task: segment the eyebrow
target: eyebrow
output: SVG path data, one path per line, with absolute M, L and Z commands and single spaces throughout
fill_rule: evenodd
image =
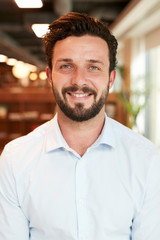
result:
M 56 61 L 58 62 L 73 62 L 73 60 L 69 58 L 61 58 Z
M 101 61 L 94 59 L 88 59 L 87 62 L 92 63 L 98 63 L 102 65 L 103 65 L 105 64 Z M 56 61 L 58 62 L 73 62 L 73 60 L 69 58 L 61 58 Z
M 98 63 L 102 65 L 103 65 L 105 64 L 101 61 L 94 59 L 91 59 L 87 60 L 87 62 L 92 63 Z

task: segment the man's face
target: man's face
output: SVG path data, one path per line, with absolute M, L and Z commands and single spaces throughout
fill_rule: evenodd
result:
M 97 115 L 100 111 L 104 110 L 104 105 L 106 101 L 109 90 L 113 84 L 115 77 L 115 71 L 111 72 L 109 77 L 109 52 L 107 44 L 103 39 L 93 36 L 85 35 L 80 37 L 72 36 L 66 38 L 66 39 L 58 41 L 55 45 L 53 53 L 52 66 L 52 73 L 48 67 L 47 71 L 47 75 L 52 85 L 53 90 L 56 101 L 58 105 L 57 110 L 62 112 L 68 117 L 73 120 L 78 122 L 85 121 L 92 118 Z

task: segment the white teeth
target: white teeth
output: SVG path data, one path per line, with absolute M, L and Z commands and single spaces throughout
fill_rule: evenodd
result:
M 71 95 L 76 97 L 80 97 L 79 98 L 88 96 L 90 94 L 76 94 L 72 93 Z

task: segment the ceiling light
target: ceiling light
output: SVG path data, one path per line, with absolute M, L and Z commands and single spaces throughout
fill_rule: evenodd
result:
M 39 73 L 39 78 L 42 80 L 46 80 L 47 78 L 47 76 L 45 71 L 43 71 Z
M 8 58 L 7 62 L 6 60 L 7 65 L 12 66 L 14 66 L 16 64 L 17 60 L 13 58 Z
M 37 71 L 37 67 L 34 65 L 26 63 L 26 67 L 28 67 L 28 70 L 31 72 Z
M 40 0 L 15 0 L 15 1 L 19 8 L 41 8 L 43 5 L 42 1 Z
M 42 38 L 45 33 L 47 32 L 49 24 L 33 24 L 32 26 L 32 30 L 33 30 L 37 37 Z
M 17 61 L 13 68 L 12 67 L 12 72 L 15 77 L 18 78 L 22 79 L 27 77 L 29 74 L 29 72 L 27 64 L 25 64 L 25 63 L 21 61 Z
M 8 57 L 2 54 L 0 54 L 0 62 L 6 62 L 8 58 L 6 58 Z
M 33 81 L 37 80 L 38 76 L 37 73 L 30 73 L 29 78 L 29 79 Z

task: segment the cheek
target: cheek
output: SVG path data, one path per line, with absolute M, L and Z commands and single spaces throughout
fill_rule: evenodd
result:
M 58 73 L 53 73 L 52 76 L 52 80 L 53 84 L 56 89 L 59 89 L 63 88 L 66 80 L 67 79 L 63 78 L 65 77 Z
M 104 91 L 102 90 L 106 89 L 109 83 L 109 76 L 108 78 L 105 74 L 105 76 L 100 76 L 96 78 L 95 78 L 93 82 L 96 89 L 99 90 Z
M 72 77 L 68 74 L 64 74 L 56 72 L 55 73 L 54 72 L 52 76 L 53 82 L 55 82 L 56 85 L 65 85 L 70 82 L 71 78 Z

